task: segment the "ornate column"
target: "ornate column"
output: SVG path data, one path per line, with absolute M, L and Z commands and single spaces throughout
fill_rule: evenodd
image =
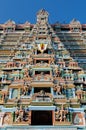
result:
M 31 96 L 32 95 L 34 94 L 34 88 L 32 88 Z
M 51 94 L 54 95 L 53 88 L 51 88 Z
M 52 114 L 52 124 L 54 127 L 55 121 L 55 111 L 53 109 Z
M 9 98 L 10 100 L 12 96 L 12 89 L 11 87 L 9 93 L 10 91 Z
M 75 88 L 72 88 L 73 96 L 74 99 L 75 97 Z

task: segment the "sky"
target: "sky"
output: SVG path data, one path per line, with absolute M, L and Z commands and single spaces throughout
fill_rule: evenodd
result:
M 10 19 L 16 22 L 17 23 L 26 23 L 24 22 L 28 21 L 33 24 L 36 23 L 36 14 L 40 9 L 44 9 L 48 11 L 49 13 L 49 23 L 53 24 L 57 22 L 64 23 L 70 23 L 70 20 L 71 22 L 73 18 L 74 18 L 78 20 L 82 23 L 86 23 L 86 0 L 0 0 L 0 23 L 4 23 Z

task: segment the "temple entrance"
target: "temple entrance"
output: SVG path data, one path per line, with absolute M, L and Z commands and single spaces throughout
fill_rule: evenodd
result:
M 48 74 L 50 75 L 50 71 L 35 71 L 35 75 L 39 74 L 43 75 Z
M 45 59 L 40 59 L 42 60 L 36 60 L 36 63 L 49 63 L 49 60 Z
M 46 49 L 43 53 L 44 55 L 44 53 L 47 54 L 48 54 L 48 49 Z M 38 50 L 37 49 L 37 54 L 41 54 L 41 52 Z
M 52 118 L 52 111 L 32 111 L 31 121 L 31 125 L 52 125 L 52 121 L 53 123 Z
M 35 87 L 34 89 L 34 93 L 40 92 L 42 89 L 44 92 L 51 93 L 51 88 L 50 87 L 48 88 L 49 87 L 44 88 L 40 87 L 42 88 Z

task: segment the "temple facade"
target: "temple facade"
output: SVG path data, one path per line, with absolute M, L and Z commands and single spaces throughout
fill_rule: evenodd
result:
M 0 24 L 0 126 L 1 130 L 21 130 L 25 129 L 36 130 L 46 128 L 44 129 L 60 130 L 58 129 L 65 130 L 81 130 L 79 129 L 85 130 L 86 126 L 86 24 L 82 24 L 74 18 L 69 24 L 62 24 L 58 22 L 51 25 L 49 22 L 49 14 L 46 10 L 42 9 L 37 13 L 37 19 L 35 24 L 31 24 L 31 23 L 27 21 L 23 24 L 16 24 L 14 21 L 10 20 L 3 24 Z

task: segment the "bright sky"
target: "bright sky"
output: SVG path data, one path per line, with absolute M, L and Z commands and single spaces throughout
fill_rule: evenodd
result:
M 50 15 L 49 17 L 49 21 L 50 23 L 54 23 L 58 21 L 61 23 L 68 23 L 74 18 L 75 18 L 81 22 L 82 23 L 86 23 L 86 0 L 0 0 L 0 23 L 4 23 L 8 20 L 11 19 L 15 21 L 17 23 L 24 23 L 25 21 L 29 21 L 31 23 L 35 23 L 36 21 L 36 14 L 39 10 L 43 8 L 48 11 Z

